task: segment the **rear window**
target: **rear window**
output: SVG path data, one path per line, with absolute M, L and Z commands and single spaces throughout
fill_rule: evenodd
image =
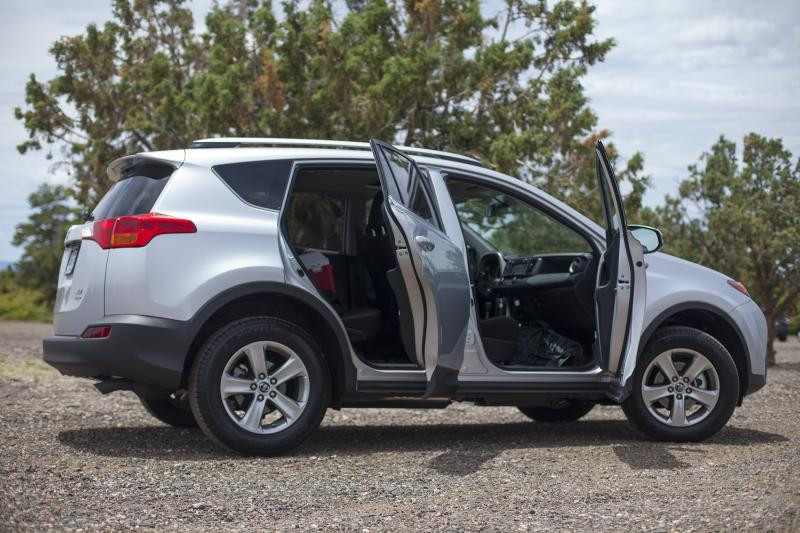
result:
M 94 219 L 98 220 L 147 213 L 151 211 L 157 199 L 163 190 L 174 168 L 164 164 L 141 164 L 130 167 L 130 173 L 112 186 L 97 205 L 92 214 Z
M 237 163 L 213 166 L 213 169 L 222 180 L 242 199 L 248 203 L 258 207 L 278 210 L 281 206 L 288 182 L 292 164 L 292 160 L 271 160 L 264 161 Z

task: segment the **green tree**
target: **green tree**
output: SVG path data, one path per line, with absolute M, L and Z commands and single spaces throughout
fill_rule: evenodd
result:
M 576 149 L 570 152 L 533 180 L 534 184 L 570 205 L 600 225 L 605 225 L 601 196 L 598 179 L 596 172 L 595 145 L 598 140 L 603 141 L 617 180 L 620 184 L 624 197 L 624 205 L 627 219 L 632 223 L 646 223 L 652 220 L 651 210 L 643 205 L 644 194 L 651 184 L 651 176 L 643 174 L 644 158 L 641 153 L 636 153 L 623 164 L 622 158 L 613 143 L 608 141 L 611 134 L 608 130 L 602 130 L 588 136 L 581 142 L 583 149 Z
M 677 197 L 667 197 L 663 206 L 657 209 L 658 224 L 665 232 L 666 248 L 668 252 L 709 266 L 743 282 L 766 315 L 769 331 L 768 362 L 774 364 L 774 323 L 779 314 L 796 308 L 800 300 L 800 158 L 792 164 L 792 154 L 783 147 L 781 140 L 766 138 L 751 132 L 744 139 L 742 162 L 737 159 L 735 143 L 721 137 L 697 163 L 689 167 L 689 178 L 682 182 Z
M 211 8 L 204 33 L 196 35 L 192 16 L 181 0 L 115 0 L 110 21 L 101 26 L 90 24 L 82 35 L 61 38 L 50 48 L 60 74 L 44 83 L 32 75 L 27 83 L 25 107 L 14 110 L 30 135 L 18 150 L 60 149 L 59 161 L 71 169 L 80 203 L 91 204 L 110 186 L 103 170 L 110 160 L 137 151 L 186 147 L 195 138 L 218 135 L 351 139 L 382 138 L 389 141 L 474 154 L 495 168 L 543 186 L 580 209 L 593 190 L 593 152 L 586 144 L 607 132 L 594 133 L 597 122 L 580 85 L 588 67 L 604 59 L 614 41 L 594 39 L 594 8 L 585 1 L 507 0 L 498 13 L 484 14 L 478 0 L 384 0 L 283 2 L 279 18 L 268 1 L 234 0 Z M 621 174 L 633 184 L 633 204 L 648 180 L 640 178 L 641 156 L 636 154 Z
M 39 291 L 44 304 L 51 310 L 55 301 L 57 282 L 66 230 L 77 220 L 77 210 L 70 206 L 70 190 L 62 186 L 53 186 L 44 184 L 28 197 L 32 211 L 28 221 L 17 225 L 12 242 L 14 246 L 24 246 L 24 252 L 22 257 L 15 267 L 15 278 L 20 286 Z

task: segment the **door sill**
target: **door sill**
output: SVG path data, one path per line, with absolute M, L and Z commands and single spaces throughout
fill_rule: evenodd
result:
M 503 398 L 511 396 L 522 397 L 530 395 L 563 396 L 567 397 L 578 396 L 604 397 L 613 389 L 613 383 L 604 379 L 588 381 L 569 381 L 555 380 L 546 382 L 492 381 L 459 382 L 458 388 L 448 397 L 452 399 Z M 388 396 L 387 395 L 422 397 L 426 391 L 426 381 L 422 380 L 416 381 L 359 381 L 356 394 Z

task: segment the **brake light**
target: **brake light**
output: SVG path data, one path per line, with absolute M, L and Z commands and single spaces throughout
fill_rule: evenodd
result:
M 81 337 L 87 339 L 96 339 L 105 338 L 109 336 L 111 331 L 111 326 L 90 326 L 82 333 Z
M 743 294 L 748 297 L 750 297 L 750 295 L 748 291 L 744 285 L 740 282 L 732 280 L 727 280 L 727 281 L 729 285 Z
M 104 249 L 112 248 L 141 247 L 145 246 L 155 237 L 162 234 L 193 233 L 197 231 L 192 221 L 153 213 L 141 214 L 143 215 L 125 216 L 95 221 L 92 225 L 84 227 L 82 233 L 82 238 L 95 241 Z

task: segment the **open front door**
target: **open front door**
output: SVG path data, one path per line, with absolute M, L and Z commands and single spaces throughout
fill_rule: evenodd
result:
M 619 188 L 603 144 L 599 140 L 596 144 L 596 169 L 602 198 L 606 229 L 606 249 L 601 258 L 596 291 L 596 308 L 598 337 L 603 366 L 618 379 L 620 396 L 624 395 L 624 388 L 635 366 L 642 326 L 646 294 L 646 274 L 642 246 L 628 229 Z
M 387 276 L 399 302 L 401 335 L 406 351 L 426 370 L 427 382 L 426 396 L 446 395 L 455 390 L 464 352 L 464 347 L 470 308 L 470 294 L 469 279 L 462 250 L 443 233 L 431 195 L 431 187 L 426 187 L 425 178 L 412 160 L 386 143 L 371 139 L 370 144 L 375 157 L 384 195 L 383 214 L 391 231 L 396 252 L 398 271 L 390 271 Z

